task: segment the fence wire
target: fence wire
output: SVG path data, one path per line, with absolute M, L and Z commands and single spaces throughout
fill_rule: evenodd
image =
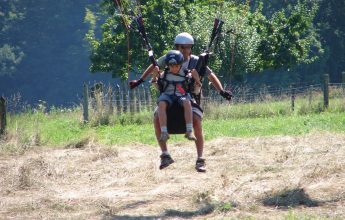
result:
M 119 114 L 125 112 L 132 112 L 151 111 L 155 108 L 158 92 L 154 92 L 149 86 L 145 85 L 139 87 L 135 89 L 131 90 L 125 85 L 105 86 L 97 84 L 89 87 L 88 99 L 91 107 L 96 108 L 101 105 L 108 106 L 111 110 L 115 111 Z M 323 95 L 325 89 L 323 84 L 314 84 L 314 85 L 294 87 L 284 88 L 274 88 L 270 87 L 252 88 L 245 86 L 232 88 L 233 97 L 231 101 L 232 105 L 247 103 L 280 101 L 285 100 L 290 100 L 293 98 L 304 97 L 310 100 Z M 21 112 L 41 107 L 47 104 L 43 101 L 39 102 L 38 106 L 30 106 L 22 100 L 20 94 L 16 94 L 7 98 L 7 111 L 11 113 L 16 112 Z M 206 90 L 204 88 L 201 102 L 202 106 L 209 103 L 220 104 L 227 103 L 229 102 L 222 97 L 214 89 Z M 345 98 L 345 83 L 328 83 L 329 98 Z

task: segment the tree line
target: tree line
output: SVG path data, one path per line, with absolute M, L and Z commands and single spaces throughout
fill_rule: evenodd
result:
M 217 17 L 225 21 L 222 34 L 216 46 L 212 48 L 213 54 L 210 65 L 223 81 L 242 82 L 247 81 L 283 84 L 293 82 L 297 84 L 318 82 L 324 73 L 329 73 L 331 82 L 341 82 L 341 72 L 345 70 L 344 36 L 345 30 L 342 20 L 345 13 L 345 1 L 329 0 L 300 0 L 280 1 L 258 0 L 211 0 L 207 1 L 197 0 L 140 0 L 140 7 L 151 44 L 157 57 L 162 55 L 172 48 L 175 35 L 183 31 L 188 31 L 196 38 L 196 44 L 193 50 L 197 54 L 206 49 L 213 23 L 213 19 Z M 149 63 L 141 40 L 134 31 L 129 31 L 127 35 L 119 9 L 114 4 L 113 0 L 86 1 L 17 0 L 4 0 L 0 6 L 0 92 L 19 90 L 33 97 L 43 97 L 48 100 L 72 100 L 80 88 L 75 88 L 76 82 L 82 80 L 110 80 L 106 73 L 110 73 L 115 77 L 127 78 L 129 68 L 132 73 L 140 73 Z M 125 19 L 130 20 L 130 15 L 139 11 L 135 0 L 120 0 L 123 6 Z
M 172 43 L 174 38 L 179 32 L 186 31 L 191 33 L 196 39 L 195 52 L 201 52 L 205 47 L 209 37 L 213 19 L 218 16 L 226 22 L 222 38 L 214 50 L 214 58 L 211 64 L 212 68 L 226 80 L 237 79 L 243 79 L 243 75 L 269 70 L 284 71 L 299 68 L 300 74 L 305 76 L 299 78 L 301 82 L 307 80 L 314 81 L 316 74 L 321 75 L 326 72 L 330 74 L 333 81 L 340 81 L 344 64 L 340 54 L 344 47 L 342 40 L 337 36 L 343 36 L 344 32 L 341 23 L 341 16 L 344 12 L 344 1 L 324 1 L 320 0 L 290 1 L 267 1 L 263 0 L 251 1 L 165 1 L 149 0 L 141 2 L 141 9 L 154 50 L 160 56 L 173 47 Z M 91 25 L 87 36 L 91 50 L 91 72 L 97 72 L 102 71 L 111 72 L 116 76 L 126 77 L 126 65 L 131 65 L 131 71 L 141 70 L 143 65 L 148 63 L 140 39 L 135 32 L 129 32 L 131 47 L 126 47 L 127 36 L 123 22 L 123 17 L 131 22 L 130 12 L 136 11 L 132 1 L 122 1 L 122 11 L 114 5 L 114 1 L 104 0 L 98 12 L 99 17 L 89 10 L 86 19 L 95 25 L 98 21 L 102 26 Z M 309 69 L 313 67 L 320 70 L 316 73 Z M 127 56 L 128 52 L 132 58 L 129 64 Z M 100 26 L 98 38 L 95 31 Z M 336 62 L 333 54 L 339 55 Z

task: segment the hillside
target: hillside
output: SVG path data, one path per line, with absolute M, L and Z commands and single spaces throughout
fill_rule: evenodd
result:
M 305 136 L 293 137 L 289 136 L 265 138 L 227 138 L 217 139 L 206 143 L 207 173 L 198 173 L 194 171 L 195 151 L 192 143 L 173 144 L 170 149 L 176 162 L 161 172 L 158 168 L 159 162 L 159 150 L 150 146 L 139 144 L 128 146 L 114 146 L 110 147 L 100 146 L 91 140 L 83 145 L 62 147 L 58 149 L 41 149 L 31 150 L 24 155 L 8 156 L 4 155 L 0 157 L 0 170 L 1 174 L 0 185 L 0 219 L 42 219 L 134 219 L 219 218 L 223 217 L 265 219 L 281 219 L 293 216 L 302 217 L 345 218 L 345 147 L 345 135 L 329 133 L 316 133 Z

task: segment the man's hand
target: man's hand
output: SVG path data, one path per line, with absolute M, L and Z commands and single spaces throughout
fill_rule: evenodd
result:
M 129 82 L 130 89 L 133 89 L 140 85 L 143 81 L 144 82 L 145 81 L 140 78 L 139 80 L 133 80 Z
M 222 90 L 221 90 L 219 94 L 224 98 L 229 101 L 232 99 L 232 95 L 230 91 Z

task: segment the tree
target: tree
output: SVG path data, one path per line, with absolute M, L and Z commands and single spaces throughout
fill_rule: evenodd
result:
M 16 29 L 16 24 L 21 20 L 25 19 L 25 11 L 20 6 L 21 0 L 13 0 L 11 1 L 3 1 L 0 6 L 0 28 L 1 26 L 0 33 L 0 75 L 10 75 L 14 73 L 17 65 L 21 62 L 24 56 L 24 53 L 21 48 L 21 42 L 16 42 L 14 33 Z
M 11 76 L 1 76 L 0 84 L 1 92 L 4 96 L 9 96 L 15 93 L 21 93 L 24 100 L 31 103 L 35 102 L 39 99 L 49 101 L 50 104 L 59 105 L 66 105 L 76 101 L 79 92 L 83 82 L 98 80 L 104 80 L 109 77 L 103 76 L 91 76 L 88 71 L 89 62 L 88 57 L 88 53 L 84 38 L 85 33 L 89 26 L 83 23 L 85 8 L 88 4 L 94 4 L 95 0 L 78 0 L 74 1 L 66 0 L 55 1 L 51 0 L 20 0 L 14 1 L 1 1 L 1 8 L 4 2 L 9 5 L 15 2 L 16 10 L 24 13 L 23 17 L 10 23 L 6 21 L 10 28 L 5 32 L 1 32 L 0 43 L 6 40 L 7 44 L 14 48 L 18 47 L 25 55 L 15 67 Z
M 323 63 L 322 74 L 329 73 L 332 82 L 341 82 L 341 74 L 345 69 L 345 30 L 345 26 L 343 21 L 345 16 L 345 1 L 329 0 L 321 0 L 319 13 L 317 15 L 315 22 L 320 31 L 321 39 L 325 48 L 325 55 L 323 58 Z
M 219 72 L 221 76 L 228 77 L 240 76 L 248 72 L 259 71 L 270 68 L 288 68 L 300 63 L 313 62 L 321 51 L 320 45 L 313 25 L 313 21 L 317 7 L 316 3 L 310 4 L 303 2 L 298 2 L 297 4 L 273 13 L 271 18 L 266 17 L 262 11 L 262 4 L 252 11 L 248 0 L 244 3 L 238 3 L 231 1 L 218 0 L 206 1 L 185 1 L 181 0 L 169 1 L 147 0 L 142 2 L 141 9 L 153 48 L 158 55 L 162 55 L 164 51 L 172 48 L 172 43 L 175 35 L 183 31 L 191 32 L 196 39 L 195 52 L 200 52 L 205 49 L 215 17 L 220 17 L 225 21 L 224 32 L 221 40 L 214 50 L 214 58 L 210 64 L 215 71 Z M 90 30 L 86 36 L 90 44 L 91 60 L 91 71 L 96 72 L 100 71 L 111 72 L 116 76 L 126 77 L 125 68 L 128 63 L 127 54 L 131 54 L 132 60 L 132 71 L 144 64 L 147 59 L 140 45 L 140 40 L 133 31 L 129 33 L 129 41 L 132 45 L 128 53 L 126 51 L 126 33 L 122 21 L 119 8 L 115 8 L 112 0 L 104 0 L 100 12 L 100 17 L 105 17 L 101 26 L 102 35 L 99 40 L 96 36 L 96 26 L 90 25 Z M 121 1 L 126 15 L 129 14 L 130 1 Z M 218 13 L 221 6 L 222 12 Z M 124 17 L 129 21 L 129 17 Z
M 272 18 L 269 20 L 264 17 L 258 20 L 256 24 L 258 32 L 262 38 L 258 49 L 260 54 L 260 59 L 263 61 L 261 69 L 286 67 L 290 67 L 300 63 L 310 63 L 316 60 L 322 51 L 316 30 L 313 25 L 313 20 L 318 8 L 317 4 L 308 5 L 307 3 L 302 3 L 298 2 L 296 5 L 288 7 L 287 9 L 283 9 L 277 12 L 273 13 Z
M 122 20 L 131 23 L 130 12 L 137 13 L 138 7 L 131 4 L 132 1 L 121 1 L 125 13 L 122 14 L 120 8 L 115 8 L 114 1 L 110 0 L 104 0 L 101 6 L 98 14 L 88 10 L 84 20 L 90 24 L 90 28 L 86 36 L 90 46 L 91 72 L 112 72 L 114 77 L 119 76 L 122 78 L 127 78 L 127 68 L 130 64 L 130 71 L 139 72 L 142 65 L 147 65 L 147 56 L 144 51 L 143 43 L 138 34 L 132 31 L 127 32 Z M 165 0 L 161 1 L 155 0 L 142 1 L 141 10 L 144 20 L 147 33 L 151 44 L 156 54 L 161 55 L 168 50 L 176 34 L 180 32 L 186 18 L 186 13 L 184 7 L 184 1 L 180 0 L 174 1 Z M 95 25 L 98 21 L 102 22 L 100 28 L 101 36 L 97 38 L 97 26 Z M 128 59 L 128 53 L 131 59 Z

